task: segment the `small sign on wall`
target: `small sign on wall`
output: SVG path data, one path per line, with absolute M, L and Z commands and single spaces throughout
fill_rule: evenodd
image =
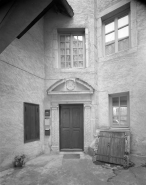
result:
M 45 128 L 45 136 L 50 136 L 50 119 L 45 119 L 44 130 Z
M 49 130 L 50 128 L 50 119 L 45 119 L 45 130 Z
M 50 136 L 50 130 L 45 130 L 45 136 Z
M 45 110 L 45 116 L 50 117 L 50 110 L 48 109 L 49 110 Z

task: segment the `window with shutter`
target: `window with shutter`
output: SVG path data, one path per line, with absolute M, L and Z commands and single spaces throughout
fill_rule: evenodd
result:
M 29 142 L 33 141 L 38 140 L 40 139 L 40 135 L 39 122 L 39 105 L 27 103 L 24 103 L 24 142 Z

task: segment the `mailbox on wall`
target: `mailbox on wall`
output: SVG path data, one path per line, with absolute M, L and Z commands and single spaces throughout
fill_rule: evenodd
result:
M 50 136 L 50 110 L 48 109 L 49 110 L 45 110 L 45 122 L 44 125 L 45 123 L 44 127 L 45 133 L 46 136 Z
M 45 117 L 49 118 L 50 116 L 50 110 L 45 110 Z
M 44 127 L 45 131 L 45 135 L 48 136 L 50 135 L 50 119 L 45 119 L 45 123 Z

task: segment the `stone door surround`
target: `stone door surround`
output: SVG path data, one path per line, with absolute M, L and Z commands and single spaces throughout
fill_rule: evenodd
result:
M 92 93 L 93 95 L 94 90 L 88 83 L 78 78 L 73 78 L 69 79 L 62 79 L 53 84 L 47 91 L 48 96 L 51 95 L 51 130 L 52 150 L 55 151 L 60 151 L 59 132 L 59 105 L 62 104 L 83 104 L 83 114 L 84 121 L 83 119 L 84 134 L 83 132 L 84 138 L 84 151 L 89 146 L 92 140 L 92 134 L 91 115 L 92 104 L 91 97 Z

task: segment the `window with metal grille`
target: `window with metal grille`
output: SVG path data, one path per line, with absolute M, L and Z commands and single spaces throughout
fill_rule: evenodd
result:
M 40 133 L 39 116 L 39 105 L 27 103 L 24 103 L 24 142 L 27 143 L 25 142 L 30 142 L 35 141 L 40 139 Z
M 63 68 L 67 69 L 70 68 L 83 68 L 85 64 L 85 52 L 84 39 L 84 35 L 82 34 L 60 34 L 59 37 L 59 46 L 60 50 L 59 54 L 60 62 L 60 67 Z
M 122 93 L 120 94 L 110 95 L 110 109 L 111 125 L 113 127 L 128 127 L 129 125 L 129 98 L 128 93 Z
M 111 18 L 108 19 L 103 22 L 103 39 L 104 51 L 105 55 L 108 55 L 119 52 L 120 51 L 125 50 L 130 47 L 130 29 L 129 27 L 130 23 L 130 18 L 129 9 L 128 9 L 124 11 L 118 14 L 117 14 Z

